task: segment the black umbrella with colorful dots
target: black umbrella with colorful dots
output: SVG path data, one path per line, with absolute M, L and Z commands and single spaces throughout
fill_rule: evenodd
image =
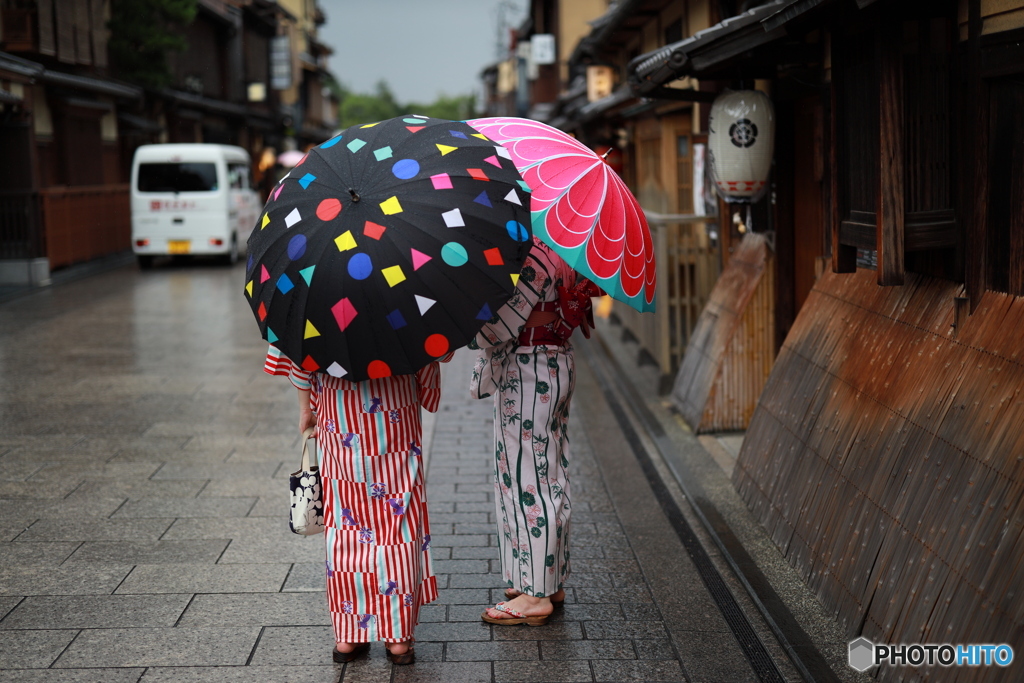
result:
M 466 344 L 512 295 L 531 243 L 529 190 L 505 149 L 463 123 L 413 116 L 352 127 L 310 151 L 275 188 L 250 238 L 245 291 L 264 338 L 303 368 L 355 381 L 414 372 L 452 350 Z

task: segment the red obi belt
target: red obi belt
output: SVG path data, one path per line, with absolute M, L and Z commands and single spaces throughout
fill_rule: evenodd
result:
M 558 297 L 556 301 L 540 303 L 534 308 L 518 338 L 518 343 L 523 346 L 552 345 L 561 345 L 568 339 L 578 326 L 586 338 L 590 338 L 590 330 L 594 327 L 593 311 L 591 297 L 604 295 L 603 291 L 588 279 L 582 277 L 576 284 L 569 288 L 562 286 L 557 287 Z

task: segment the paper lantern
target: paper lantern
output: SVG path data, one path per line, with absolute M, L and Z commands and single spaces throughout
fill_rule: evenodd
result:
M 757 90 L 725 91 L 716 98 L 710 110 L 708 152 L 709 169 L 718 192 L 728 202 L 753 202 L 763 196 L 767 188 L 773 152 L 774 116 L 772 104 L 767 95 Z

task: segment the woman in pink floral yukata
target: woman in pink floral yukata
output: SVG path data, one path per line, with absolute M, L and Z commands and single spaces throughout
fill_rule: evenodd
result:
M 471 390 L 476 398 L 495 396 L 495 484 L 499 547 L 508 600 L 484 611 L 482 620 L 496 624 L 545 624 L 555 603 L 564 601 L 564 583 L 569 574 L 570 499 L 568 473 L 569 460 L 568 419 L 575 378 L 573 351 L 569 338 L 575 326 L 581 326 L 588 337 L 592 322 L 590 297 L 601 293 L 598 288 L 567 265 L 555 252 L 534 237 L 532 249 L 520 275 L 517 291 L 469 346 L 483 350 L 474 369 Z

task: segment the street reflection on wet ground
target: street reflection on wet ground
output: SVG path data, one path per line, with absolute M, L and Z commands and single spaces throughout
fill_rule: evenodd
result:
M 417 665 L 392 669 L 378 643 L 367 658 L 344 666 L 331 663 L 332 639 L 324 594 L 322 538 L 291 535 L 287 525 L 287 478 L 298 456 L 296 395 L 288 382 L 261 372 L 265 349 L 243 291 L 243 268 L 199 263 L 164 264 L 144 273 L 131 265 L 0 304 L 0 670 L 35 680 L 73 680 L 312 681 L 442 680 L 447 681 L 602 681 L 755 680 L 753 672 L 704 589 L 622 441 L 585 363 L 580 360 L 572 423 L 573 570 L 566 603 L 545 628 L 490 626 L 479 621 L 481 609 L 502 599 L 493 504 L 492 404 L 467 397 L 472 355 L 462 350 L 444 370 L 444 397 L 429 440 L 428 488 L 434 556 L 441 598 L 424 609 L 417 633 Z

